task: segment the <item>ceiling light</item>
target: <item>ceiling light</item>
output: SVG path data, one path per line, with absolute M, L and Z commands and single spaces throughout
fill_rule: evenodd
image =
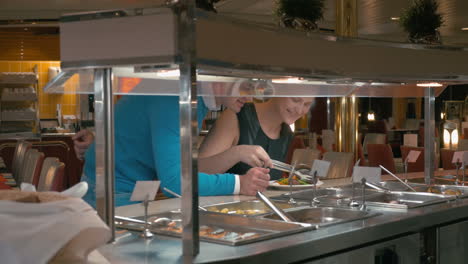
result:
M 460 29 L 463 31 L 468 31 L 468 27 L 464 27 Z
M 275 83 L 301 83 L 304 81 L 298 78 L 284 78 L 282 79 L 273 79 L 272 82 Z
M 442 85 L 441 83 L 433 82 L 429 83 L 418 83 L 417 86 L 420 87 L 441 87 Z
M 396 21 L 400 20 L 400 17 L 392 17 L 390 18 L 392 21 Z
M 177 68 L 176 70 L 164 70 L 156 72 L 156 75 L 159 77 L 178 77 L 180 76 L 180 72 Z

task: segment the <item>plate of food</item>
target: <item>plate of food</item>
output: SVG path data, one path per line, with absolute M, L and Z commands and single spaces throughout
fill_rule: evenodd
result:
M 292 188 L 292 189 L 296 190 L 312 188 L 314 187 L 314 185 L 310 183 L 297 178 L 295 175 L 292 180 L 293 182 L 292 186 L 290 186 L 287 178 L 285 178 L 277 180 L 273 180 L 269 182 L 269 186 L 271 189 L 288 190 Z M 324 183 L 318 179 L 316 186 L 318 187 Z

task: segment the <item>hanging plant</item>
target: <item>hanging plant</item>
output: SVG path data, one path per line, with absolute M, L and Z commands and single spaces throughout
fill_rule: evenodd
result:
M 278 17 L 280 26 L 306 31 L 314 31 L 318 29 L 316 22 L 323 18 L 324 2 L 326 0 L 276 0 L 276 6 L 275 15 Z
M 441 42 L 440 35 L 438 29 L 443 23 L 442 15 L 438 13 L 437 14 L 438 4 L 435 0 L 413 0 L 412 5 L 404 11 L 400 18 L 400 24 L 407 33 L 408 33 L 410 42 L 417 43 L 435 43 L 440 44 Z

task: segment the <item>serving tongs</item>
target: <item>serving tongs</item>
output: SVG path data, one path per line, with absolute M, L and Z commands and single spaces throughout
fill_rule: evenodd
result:
M 273 165 L 273 169 L 274 169 L 286 172 L 291 173 L 297 176 L 302 180 L 312 181 L 313 177 L 310 175 L 304 173 L 299 170 L 297 170 L 297 167 L 300 167 L 306 169 L 310 172 L 309 166 L 308 166 L 304 164 L 299 164 L 294 167 L 291 165 L 275 160 L 271 160 Z
M 401 183 L 407 187 L 409 189 L 414 192 L 418 192 L 416 190 L 402 180 L 397 176 L 395 175 L 387 169 L 381 165 L 379 165 L 381 169 L 382 168 L 385 171 L 390 175 L 396 179 Z

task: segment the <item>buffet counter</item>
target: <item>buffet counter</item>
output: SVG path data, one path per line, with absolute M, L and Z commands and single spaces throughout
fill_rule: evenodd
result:
M 386 208 L 367 207 L 373 212 L 379 213 L 379 215 L 361 220 L 338 224 L 313 230 L 240 246 L 230 246 L 204 242 L 200 241 L 200 253 L 193 261 L 197 263 L 215 262 L 230 263 L 288 263 L 302 261 L 309 263 L 383 263 L 379 259 L 388 261 L 394 258 L 400 261 L 392 263 L 445 263 L 443 258 L 450 259 L 451 263 L 462 263 L 467 259 L 462 250 L 468 246 L 464 233 L 468 230 L 468 199 L 456 199 L 451 201 L 407 210 L 390 210 Z M 99 252 L 113 263 L 177 263 L 184 262 L 182 255 L 182 242 L 179 238 L 157 235 L 149 241 L 139 237 L 140 232 L 118 230 L 115 242 L 99 248 Z M 180 208 L 181 202 L 178 198 L 150 202 L 149 215 Z M 200 197 L 200 205 L 206 205 L 255 199 L 253 197 L 237 195 L 233 196 Z M 132 217 L 142 216 L 144 208 L 139 204 L 116 208 L 116 215 Z M 268 191 L 264 193 L 269 196 L 276 196 L 284 192 Z M 446 241 L 436 248 L 431 245 L 435 241 Z M 445 230 L 438 236 L 439 230 Z

